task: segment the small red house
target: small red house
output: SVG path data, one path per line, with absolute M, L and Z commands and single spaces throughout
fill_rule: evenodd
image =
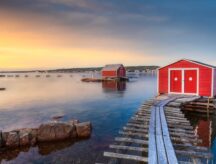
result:
M 165 93 L 172 94 L 186 94 L 203 96 L 214 97 L 216 94 L 216 67 L 196 61 L 185 59 L 183 59 L 158 69 L 158 93 L 161 94 Z
M 121 64 L 109 64 L 111 65 L 106 65 L 102 70 L 102 77 L 105 78 L 112 78 L 121 77 L 125 77 L 126 75 L 126 71 L 125 67 Z

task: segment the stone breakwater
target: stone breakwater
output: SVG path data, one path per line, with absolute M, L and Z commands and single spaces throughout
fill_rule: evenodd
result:
M 90 122 L 85 122 L 81 123 L 80 124 L 78 120 L 71 120 L 67 122 L 54 122 L 43 124 L 42 124 L 37 128 L 29 128 L 19 129 L 7 132 L 4 132 L 0 131 L 0 148 L 11 148 L 25 146 L 33 146 L 40 142 L 59 141 L 67 139 L 71 139 L 72 140 L 86 138 L 90 137 L 92 128 Z

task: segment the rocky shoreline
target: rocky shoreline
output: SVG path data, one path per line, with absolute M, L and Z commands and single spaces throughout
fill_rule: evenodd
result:
M 71 120 L 67 122 L 52 122 L 44 124 L 42 124 L 37 128 L 26 128 L 13 130 L 8 132 L 4 132 L 0 131 L 0 148 L 11 148 L 27 146 L 33 146 L 37 144 L 42 142 L 61 141 L 69 139 L 71 140 L 75 140 L 79 139 L 88 138 L 91 136 L 91 131 L 92 127 L 90 122 L 85 122 L 79 123 L 79 121 L 77 120 Z

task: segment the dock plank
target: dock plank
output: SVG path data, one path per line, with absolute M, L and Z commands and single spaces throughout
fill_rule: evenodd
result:
M 165 116 L 164 111 L 164 107 L 160 107 L 160 114 L 161 118 L 162 130 L 164 139 L 162 140 L 164 140 L 164 144 L 166 149 L 167 154 L 167 158 L 168 162 L 174 164 L 178 163 L 178 161 L 173 147 L 170 137 L 168 127 Z
M 166 107 L 170 105 L 175 104 L 176 99 L 183 98 L 186 96 L 180 95 L 172 95 L 165 98 L 151 102 L 148 104 L 143 104 L 142 106 L 128 122 L 119 133 L 121 136 L 115 138 L 115 144 L 110 145 L 109 148 L 116 152 L 104 152 L 104 156 L 109 157 L 113 160 L 119 160 L 123 159 L 147 162 L 151 164 L 176 164 L 180 162 L 184 163 L 190 163 L 190 160 L 186 161 L 178 161 L 176 154 L 182 156 L 189 158 L 196 163 L 200 163 L 200 158 L 207 159 L 212 158 L 212 154 L 208 152 L 208 149 L 201 147 L 197 146 L 193 146 L 200 142 L 197 136 L 196 136 L 190 123 L 183 115 L 180 108 Z M 148 158 L 144 156 L 143 152 L 148 152 Z M 139 155 L 133 153 L 138 153 Z M 126 151 L 119 151 L 124 150 Z
M 165 148 L 164 143 L 162 132 L 162 127 L 160 119 L 160 108 L 158 107 L 156 107 L 156 142 L 157 150 L 156 148 L 158 159 L 158 163 L 163 164 L 167 164 L 167 159 L 166 152 Z
M 134 155 L 123 154 L 110 152 L 104 152 L 104 156 L 109 157 L 117 158 L 124 159 L 135 160 L 136 161 L 147 162 L 148 160 L 148 158 Z
M 152 107 L 151 112 L 151 117 L 149 127 L 149 138 L 148 153 L 148 163 L 155 164 L 159 163 L 158 162 L 157 158 L 156 143 L 155 131 L 156 125 L 155 126 L 156 121 L 155 118 L 156 114 L 156 110 L 155 107 Z

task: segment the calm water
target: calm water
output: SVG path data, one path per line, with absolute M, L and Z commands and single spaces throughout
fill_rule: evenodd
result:
M 64 114 L 65 116 L 62 120 L 66 121 L 75 118 L 81 121 L 91 121 L 93 125 L 93 132 L 90 139 L 73 143 L 69 141 L 65 142 L 53 143 L 38 146 L 31 148 L 26 148 L 19 150 L 10 151 L 0 155 L 0 159 L 2 163 L 74 163 L 88 163 L 102 162 L 105 160 L 102 154 L 108 147 L 109 144 L 113 142 L 114 137 L 118 135 L 118 132 L 143 102 L 156 94 L 156 75 L 147 75 L 141 76 L 132 82 L 122 83 L 84 83 L 80 81 L 83 75 L 79 74 L 73 74 L 72 77 L 68 74 L 63 74 L 63 76 L 58 78 L 56 74 L 52 74 L 48 79 L 44 74 L 43 77 L 36 77 L 32 73 L 28 78 L 22 77 L 10 77 L 0 78 L 0 87 L 5 87 L 7 91 L 0 91 L 0 129 L 5 131 L 26 127 L 35 127 L 44 122 L 50 121 L 52 116 L 60 115 Z
M 137 111 L 139 106 L 146 100 L 156 95 L 156 75 L 145 75 L 141 76 L 132 82 L 122 83 L 83 83 L 80 80 L 84 74 L 64 74 L 60 77 L 53 73 L 48 79 L 44 74 L 42 77 L 35 77 L 35 74 L 31 74 L 28 78 L 22 77 L 10 77 L 0 78 L 0 87 L 5 87 L 7 91 L 0 91 L 0 130 L 6 131 L 26 127 L 36 127 L 41 123 L 50 121 L 52 116 L 61 115 L 65 115 L 62 120 L 65 121 L 75 118 L 81 121 L 91 121 L 93 125 L 93 131 L 90 139 L 76 142 L 67 141 L 61 142 L 37 145 L 36 147 L 19 149 L 0 154 L 0 159 L 1 163 L 34 163 L 38 164 L 43 163 L 81 163 L 88 164 L 98 162 L 106 162 L 106 158 L 103 157 L 103 151 L 107 149 L 109 144 L 113 143 L 114 137 L 118 135 L 118 131 L 125 125 L 130 117 Z M 210 147 L 213 154 L 216 156 L 216 116 L 199 115 L 192 113 L 186 113 L 186 117 L 189 119 L 195 130 L 203 141 L 202 146 Z M 216 164 L 216 161 L 211 162 Z

